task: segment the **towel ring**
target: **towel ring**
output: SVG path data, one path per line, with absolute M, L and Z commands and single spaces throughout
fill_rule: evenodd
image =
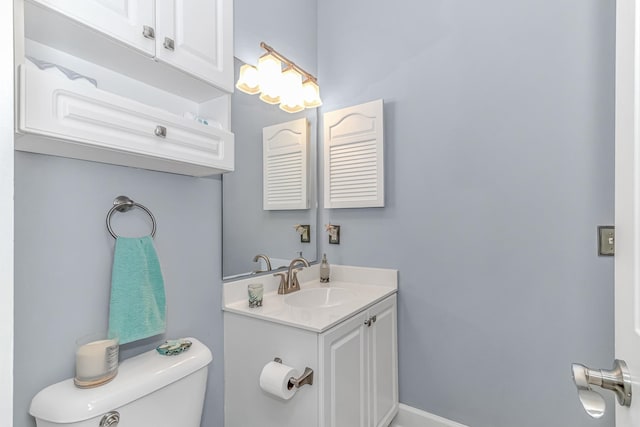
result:
M 114 200 L 113 205 L 114 205 L 109 211 L 106 218 L 106 222 L 107 228 L 110 234 L 115 238 L 119 237 L 113 230 L 111 226 L 111 218 L 116 211 L 121 212 L 126 212 L 130 210 L 135 207 L 141 208 L 143 210 L 149 215 L 152 221 L 152 227 L 151 236 L 155 237 L 157 227 L 156 220 L 154 216 L 149 209 L 142 205 L 133 201 L 133 200 L 126 196 L 119 196 Z

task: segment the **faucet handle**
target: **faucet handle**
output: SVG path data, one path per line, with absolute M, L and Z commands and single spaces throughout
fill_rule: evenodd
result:
M 275 277 L 280 276 L 280 281 L 278 289 L 278 294 L 282 294 L 281 295 L 286 293 L 287 281 L 287 274 L 285 273 L 276 273 L 272 275 Z
M 294 290 L 300 290 L 300 286 L 299 281 L 297 275 L 297 273 L 303 270 L 302 268 L 296 268 L 292 270 L 292 276 L 290 280 L 291 282 L 291 288 Z

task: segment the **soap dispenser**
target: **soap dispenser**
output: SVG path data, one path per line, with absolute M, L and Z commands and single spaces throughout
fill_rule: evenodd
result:
M 328 283 L 330 279 L 330 266 L 327 261 L 326 256 L 326 252 L 323 256 L 320 266 L 320 282 L 323 283 Z

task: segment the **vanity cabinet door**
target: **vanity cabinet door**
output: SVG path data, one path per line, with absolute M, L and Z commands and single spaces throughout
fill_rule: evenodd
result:
M 320 384 L 320 426 L 327 427 L 368 427 L 368 396 L 369 390 L 367 366 L 368 366 L 368 341 L 367 337 L 368 329 L 365 324 L 368 314 L 364 312 L 320 335 L 320 370 L 322 378 Z
M 369 346 L 370 406 L 370 414 L 371 418 L 370 427 L 384 427 L 388 426 L 397 413 L 399 405 L 398 386 L 397 341 L 397 311 L 396 296 L 394 295 L 369 309 L 369 315 L 372 320 L 371 325 L 368 329 L 369 337 Z
M 155 28 L 154 0 L 31 0 L 32 3 L 45 6 L 75 20 L 83 25 L 96 30 L 137 49 L 148 55 L 153 56 L 155 49 L 155 41 L 144 34 L 144 27 Z M 82 39 L 75 42 L 81 43 Z
M 157 32 L 156 37 L 156 58 L 184 71 L 200 79 L 215 85 L 229 92 L 233 92 L 233 4 L 232 0 L 163 0 L 156 3 Z
M 397 297 L 392 295 L 369 309 L 337 326 L 320 336 L 320 363 L 322 380 L 320 384 L 320 425 L 324 427 L 388 427 L 399 409 L 398 390 L 397 337 Z

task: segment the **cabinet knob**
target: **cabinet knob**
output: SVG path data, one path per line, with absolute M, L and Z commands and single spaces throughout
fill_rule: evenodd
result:
M 142 33 L 145 38 L 150 39 L 155 39 L 155 32 L 154 28 L 146 25 L 143 26 L 143 31 Z
M 174 40 L 170 38 L 166 37 L 165 37 L 163 45 L 165 49 L 172 51 L 174 51 Z
M 368 318 L 368 319 L 364 321 L 364 323 L 367 327 L 371 327 L 373 323 L 375 323 L 377 319 L 377 317 L 378 316 L 374 315 Z
M 158 125 L 155 129 L 154 132 L 155 135 L 162 138 L 165 138 L 167 134 L 167 130 L 166 127 Z

